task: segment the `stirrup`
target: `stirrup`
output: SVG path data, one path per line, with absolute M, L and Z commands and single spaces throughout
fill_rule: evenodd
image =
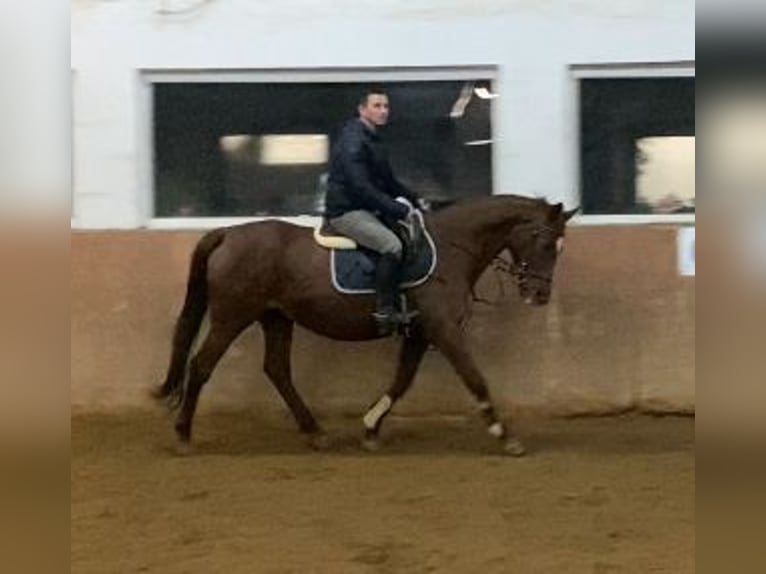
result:
M 381 336 L 385 336 L 393 334 L 397 329 L 400 323 L 399 320 L 399 313 L 395 310 L 388 311 L 384 312 L 377 309 L 373 314 L 373 318 L 375 322 L 378 333 Z
M 379 335 L 383 336 L 387 335 L 396 334 L 406 337 L 410 337 L 413 319 L 419 315 L 419 311 L 415 309 L 409 311 L 405 295 L 401 293 L 400 298 L 400 310 L 382 311 L 377 309 L 373 314 Z
M 417 317 L 419 315 L 419 311 L 416 309 L 409 309 L 407 299 L 405 293 L 400 293 L 400 307 L 401 311 L 397 314 L 398 316 L 398 323 L 406 328 L 408 328 L 411 323 L 413 318 Z

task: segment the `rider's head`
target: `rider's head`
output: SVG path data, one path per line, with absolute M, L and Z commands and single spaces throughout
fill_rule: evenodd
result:
M 389 105 L 388 96 L 382 88 L 378 87 L 370 87 L 364 91 L 359 101 L 358 108 L 359 118 L 369 127 L 374 129 L 387 123 L 389 114 Z

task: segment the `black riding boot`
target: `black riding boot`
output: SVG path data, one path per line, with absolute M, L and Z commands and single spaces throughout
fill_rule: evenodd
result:
M 398 286 L 400 275 L 400 260 L 395 254 L 385 254 L 380 256 L 376 269 L 376 284 L 377 306 L 374 316 L 375 321 L 380 335 L 387 335 L 392 333 L 396 327 L 399 319 L 396 305 L 398 294 Z

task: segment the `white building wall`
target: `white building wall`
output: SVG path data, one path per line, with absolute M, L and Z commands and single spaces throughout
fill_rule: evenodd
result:
M 149 145 L 149 117 L 140 70 L 241 70 L 330 68 L 496 66 L 498 92 L 494 120 L 494 187 L 497 193 L 540 195 L 572 205 L 578 204 L 576 163 L 576 93 L 569 66 L 579 64 L 664 63 L 695 60 L 695 8 L 693 0 L 398 0 L 133 0 L 73 0 L 71 17 L 74 106 L 74 225 L 85 228 L 135 228 L 147 224 L 147 199 L 151 182 L 146 150 Z

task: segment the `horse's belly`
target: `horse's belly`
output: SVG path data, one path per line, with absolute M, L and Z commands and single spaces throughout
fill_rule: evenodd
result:
M 335 298 L 324 301 L 312 300 L 298 303 L 284 310 L 293 320 L 303 327 L 318 334 L 339 340 L 370 340 L 378 337 L 372 314 L 374 310 L 374 301 L 372 297 L 362 297 L 357 296 L 353 299 L 349 297 Z

